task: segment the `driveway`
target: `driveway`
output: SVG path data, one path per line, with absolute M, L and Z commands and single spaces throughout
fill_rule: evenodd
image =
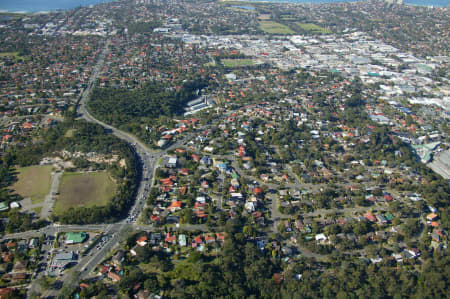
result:
M 41 216 L 40 214 L 41 219 L 45 219 L 48 220 L 52 210 L 55 200 L 55 196 L 58 191 L 60 180 L 62 174 L 61 172 L 57 172 L 52 175 L 52 178 L 50 190 L 50 191 L 48 195 L 46 195 L 45 199 L 42 205 Z

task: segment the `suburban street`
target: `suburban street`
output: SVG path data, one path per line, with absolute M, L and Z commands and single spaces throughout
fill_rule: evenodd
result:
M 265 0 L 261 3 L 230 1 L 89 0 L 58 1 L 0 1 L 0 230 L 0 298 L 206 298 L 344 297 L 353 294 L 363 297 L 369 290 L 382 298 L 445 298 L 448 291 L 446 261 L 450 239 L 447 217 L 450 195 L 450 92 L 448 35 L 450 31 L 450 6 L 447 0 L 414 0 L 344 1 Z
M 96 123 L 109 131 L 116 136 L 129 144 L 133 150 L 142 170 L 135 200 L 126 217 L 118 223 L 110 224 L 82 225 L 63 225 L 53 224 L 38 230 L 6 235 L 2 239 L 39 237 L 44 233 L 48 236 L 56 236 L 62 232 L 73 232 L 77 231 L 90 232 L 100 232 L 104 238 L 100 247 L 93 248 L 86 256 L 79 254 L 76 266 L 64 273 L 60 280 L 63 288 L 73 288 L 77 286 L 80 280 L 88 278 L 92 271 L 126 236 L 130 232 L 134 230 L 155 231 L 154 225 L 138 225 L 137 222 L 146 205 L 146 199 L 152 186 L 155 169 L 159 160 L 170 150 L 180 147 L 195 136 L 194 132 L 187 134 L 163 150 L 153 150 L 133 135 L 120 130 L 97 119 L 88 112 L 87 105 L 91 92 L 104 65 L 106 57 L 110 51 L 110 39 L 105 44 L 104 48 L 99 57 L 87 87 L 82 94 L 77 109 L 77 116 L 89 122 Z M 241 177 L 245 177 L 271 189 L 279 190 L 280 184 L 265 182 L 261 178 L 248 175 L 240 168 L 234 155 L 211 155 L 217 158 L 231 160 L 231 165 Z M 52 179 L 51 189 L 45 200 L 45 208 L 42 209 L 41 216 L 46 220 L 51 213 L 53 204 L 58 188 L 61 173 L 55 173 Z M 313 192 L 319 192 L 327 184 L 305 184 L 300 182 L 290 167 L 286 167 L 287 172 L 295 181 L 287 182 L 283 186 Z M 279 212 L 277 196 L 272 196 L 272 202 L 270 207 L 273 224 L 272 231 L 277 232 L 280 221 L 289 216 Z M 173 230 L 206 231 L 212 230 L 205 225 L 182 225 L 169 228 Z M 60 290 L 50 289 L 43 294 L 43 298 L 53 298 L 59 295 Z M 299 248 L 300 252 L 306 256 L 319 258 L 321 256 Z M 30 287 L 29 294 L 39 291 L 39 287 L 35 281 Z M 313 213 L 308 213 L 303 216 L 316 216 L 328 212 L 325 210 L 318 210 Z M 366 208 L 354 208 L 346 210 L 339 211 L 352 212 L 361 211 Z M 197 131 L 211 128 L 213 124 L 201 126 Z M 219 207 L 222 207 L 222 200 L 219 200 Z M 222 117 L 213 122 L 220 121 Z M 227 113 L 222 116 L 226 117 Z
M 91 256 L 79 257 L 78 264 L 71 271 L 67 271 L 61 279 L 63 286 L 71 288 L 76 286 L 80 279 L 86 278 L 94 268 L 110 251 L 115 246 L 121 241 L 122 235 L 119 233 L 130 229 L 135 222 L 145 204 L 145 200 L 149 189 L 145 184 L 152 181 L 153 167 L 156 161 L 161 157 L 162 153 L 157 154 L 133 136 L 106 124 L 94 118 L 86 109 L 86 104 L 89 98 L 91 91 L 100 72 L 103 67 L 105 59 L 109 52 L 110 40 L 105 43 L 103 51 L 100 55 L 87 87 L 82 94 L 77 110 L 78 116 L 88 121 L 97 123 L 106 129 L 111 130 L 112 134 L 127 142 L 135 149 L 135 153 L 138 157 L 143 167 L 146 171 L 141 175 L 142 179 L 139 185 L 136 199 L 132 208 L 130 209 L 128 217 L 124 221 L 110 225 L 106 224 L 100 225 L 88 225 L 78 226 L 74 225 L 60 226 L 55 224 L 39 230 L 5 236 L 2 238 L 21 237 L 30 237 L 39 236 L 43 233 L 50 235 L 55 235 L 59 232 L 70 231 L 101 231 L 105 236 L 109 236 L 107 242 Z M 53 298 L 58 294 L 58 290 L 49 290 L 44 294 L 44 298 Z M 53 194 L 53 186 L 57 186 L 57 180 L 53 180 L 51 194 Z M 35 283 L 28 292 L 35 291 Z M 48 218 L 49 211 L 45 212 Z
M 78 116 L 90 122 L 96 123 L 111 131 L 112 134 L 125 141 L 134 149 L 136 155 L 139 159 L 143 169 L 142 178 L 137 193 L 136 199 L 133 206 L 129 212 L 129 216 L 122 223 L 135 223 L 142 209 L 145 205 L 145 200 L 148 194 L 149 186 L 145 185 L 152 181 L 153 169 L 156 162 L 161 157 L 163 153 L 154 151 L 132 135 L 117 129 L 93 117 L 87 110 L 86 105 L 95 82 L 104 64 L 104 61 L 109 52 L 110 40 L 108 40 L 100 56 L 87 88 L 84 92 L 80 100 L 77 111 Z
M 66 272 L 60 280 L 63 284 L 63 287 L 73 288 L 77 286 L 80 280 L 88 277 L 93 269 L 103 260 L 111 250 L 121 242 L 126 235 L 126 233 L 135 229 L 149 231 L 156 229 L 151 225 L 137 225 L 136 222 L 144 208 L 146 199 L 152 183 L 155 166 L 158 161 L 167 151 L 180 146 L 187 140 L 193 136 L 193 133 L 189 134 L 162 151 L 156 151 L 151 149 L 135 137 L 127 133 L 117 129 L 93 117 L 88 111 L 86 106 L 90 93 L 101 70 L 104 64 L 105 57 L 109 52 L 110 41 L 108 41 L 100 56 L 87 88 L 83 93 L 78 106 L 77 112 L 79 117 L 91 122 L 99 124 L 116 136 L 130 144 L 142 166 L 142 173 L 134 204 L 130 209 L 127 217 L 119 223 L 111 224 L 85 225 L 61 225 L 53 224 L 39 230 L 7 235 L 2 238 L 24 238 L 37 237 L 44 233 L 48 235 L 55 235 L 59 232 L 88 231 L 98 231 L 103 233 L 108 239 L 99 250 L 95 251 L 84 257 L 80 255 L 76 266 L 71 270 Z M 179 229 L 197 231 L 207 231 L 206 225 L 185 225 L 180 227 L 174 227 L 173 230 Z M 60 291 L 54 290 L 49 290 L 44 294 L 43 298 L 52 298 L 57 296 Z M 38 289 L 35 282 L 28 292 L 35 291 Z

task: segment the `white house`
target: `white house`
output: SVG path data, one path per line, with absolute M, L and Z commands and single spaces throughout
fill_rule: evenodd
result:
M 328 240 L 327 239 L 327 238 L 322 232 L 321 234 L 317 234 L 315 237 L 315 240 L 320 242 Z

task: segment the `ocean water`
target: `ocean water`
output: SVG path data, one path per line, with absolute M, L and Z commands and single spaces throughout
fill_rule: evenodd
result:
M 19 12 L 33 12 L 50 11 L 71 9 L 80 6 L 86 6 L 93 5 L 105 2 L 110 2 L 114 0 L 0 0 L 0 11 Z M 450 5 L 450 0 L 404 0 L 404 4 L 408 4 L 426 6 L 442 7 Z M 321 3 L 344 2 L 355 1 L 353 0 L 245 0 L 248 1 L 261 1 L 279 3 Z
M 445 7 L 450 5 L 450 0 L 428 0 L 430 1 L 424 0 L 408 0 L 404 1 L 404 3 L 408 4 L 424 6 Z
M 0 0 L 0 11 L 17 12 L 40 12 L 45 11 L 66 10 L 75 8 L 81 6 L 85 6 L 94 5 L 105 2 L 110 2 L 113 0 Z

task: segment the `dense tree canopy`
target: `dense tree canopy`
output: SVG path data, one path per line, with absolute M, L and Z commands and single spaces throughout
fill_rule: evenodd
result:
M 132 90 L 112 88 L 95 88 L 90 99 L 88 106 L 95 116 L 108 123 L 117 126 L 138 122 L 144 119 L 148 119 L 157 118 L 162 115 L 167 116 L 182 113 L 185 104 L 196 97 L 198 91 L 206 86 L 204 80 L 198 79 L 199 80 L 188 81 L 184 83 L 178 91 L 163 84 L 154 82 L 146 84 L 144 87 Z
M 15 176 L 13 170 L 14 165 L 26 166 L 37 164 L 45 156 L 63 150 L 71 152 L 95 152 L 101 154 L 108 154 L 115 153 L 125 160 L 127 166 L 124 171 L 111 166 L 111 172 L 116 175 L 118 179 L 123 180 L 113 200 L 105 207 L 83 208 L 72 208 L 53 219 L 65 223 L 75 223 L 82 224 L 89 223 L 110 222 L 118 220 L 133 200 L 138 174 L 136 160 L 133 152 L 126 143 L 114 136 L 106 133 L 104 128 L 98 125 L 81 121 L 68 120 L 42 133 L 41 139 L 37 142 L 30 142 L 24 146 L 18 146 L 11 148 L 1 160 L 0 175 L 3 179 L 0 194 L 0 198 L 10 201 L 16 199 L 16 195 L 12 194 L 5 188 L 14 182 Z M 17 212 L 9 217 L 12 222 L 7 225 L 8 231 L 28 229 L 36 226 L 26 217 Z M 26 221 L 13 221 L 22 217 Z M 72 131 L 70 137 L 66 134 L 68 130 Z M 23 216 L 17 218 L 17 213 Z

